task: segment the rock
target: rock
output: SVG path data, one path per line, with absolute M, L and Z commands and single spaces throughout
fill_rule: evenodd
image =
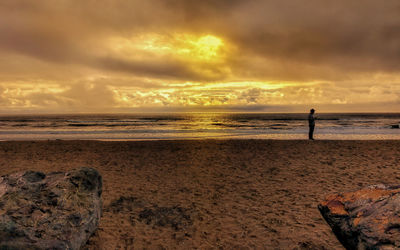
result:
M 336 236 L 346 249 L 400 249 L 400 185 L 374 185 L 357 191 L 340 194 L 335 194 L 327 196 L 325 200 L 320 203 L 318 207 L 323 217 L 331 227 Z
M 98 172 L 94 169 L 84 167 L 70 172 L 54 172 L 46 175 L 40 172 L 28 171 L 11 174 L 0 177 L 0 249 L 80 249 L 97 228 L 102 211 L 102 202 L 101 198 L 102 188 L 102 179 Z
M 394 129 L 399 129 L 400 127 L 400 125 L 398 124 L 394 124 L 396 125 L 391 125 L 391 128 Z

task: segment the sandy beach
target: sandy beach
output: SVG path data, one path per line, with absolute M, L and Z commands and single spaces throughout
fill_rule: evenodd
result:
M 305 249 L 343 249 L 319 213 L 317 204 L 326 194 L 354 190 L 371 184 L 400 182 L 400 141 L 317 141 L 295 140 L 286 141 L 272 140 L 198 140 L 194 141 L 154 141 L 132 142 L 72 141 L 0 142 L 0 175 L 28 169 L 46 172 L 67 170 L 83 166 L 96 168 L 103 175 L 103 214 L 98 230 L 88 243 L 87 249 L 151 249 L 228 248 Z

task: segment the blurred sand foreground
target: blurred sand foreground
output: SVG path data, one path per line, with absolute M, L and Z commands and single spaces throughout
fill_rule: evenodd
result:
M 354 190 L 367 185 L 379 183 L 400 183 L 400 141 L 317 141 L 225 140 L 199 140 L 193 141 L 104 142 L 96 141 L 49 141 L 27 142 L 0 142 L 0 175 L 27 169 L 47 172 L 71 169 L 82 166 L 94 167 L 103 175 L 103 216 L 97 233 L 89 240 L 88 249 L 177 248 L 256 248 L 279 249 L 343 249 L 319 213 L 316 205 L 328 193 Z

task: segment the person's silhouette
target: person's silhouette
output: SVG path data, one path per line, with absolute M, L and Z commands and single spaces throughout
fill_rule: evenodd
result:
M 309 115 L 308 114 L 309 130 L 309 138 L 310 140 L 314 140 L 313 136 L 315 125 L 315 119 L 314 115 L 315 111 L 314 109 L 311 109 Z

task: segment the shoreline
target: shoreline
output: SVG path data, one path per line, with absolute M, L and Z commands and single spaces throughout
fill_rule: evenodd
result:
M 148 139 L 30 139 L 12 140 L 0 139 L 0 142 L 54 142 L 58 141 L 69 142 L 154 142 L 158 141 L 162 142 L 173 142 L 186 141 L 184 142 L 193 141 L 246 141 L 282 141 L 286 142 L 307 141 L 312 141 L 306 138 L 302 139 L 294 138 L 296 139 L 289 139 L 285 138 L 281 139 L 261 138 L 186 138 L 188 139 L 182 138 L 150 138 Z M 380 139 L 369 139 L 371 138 L 363 139 L 356 139 L 352 138 L 346 139 L 331 139 L 314 139 L 313 142 L 337 142 L 344 141 L 351 142 L 351 141 L 355 142 L 360 141 L 360 142 L 377 141 L 400 141 L 400 138 Z
M 343 249 L 318 211 L 317 204 L 328 194 L 355 190 L 371 184 L 400 182 L 400 169 L 399 140 L 269 140 L 255 139 L 241 140 L 237 139 L 223 140 L 208 139 L 204 140 L 122 141 L 76 141 L 62 140 L 40 141 L 0 141 L 0 175 L 28 169 L 42 172 L 65 171 L 84 166 L 96 168 L 103 175 L 103 213 L 98 230 L 88 243 L 87 249 L 144 248 L 215 248 L 219 247 L 238 248 L 300 249 L 305 246 L 312 248 Z

